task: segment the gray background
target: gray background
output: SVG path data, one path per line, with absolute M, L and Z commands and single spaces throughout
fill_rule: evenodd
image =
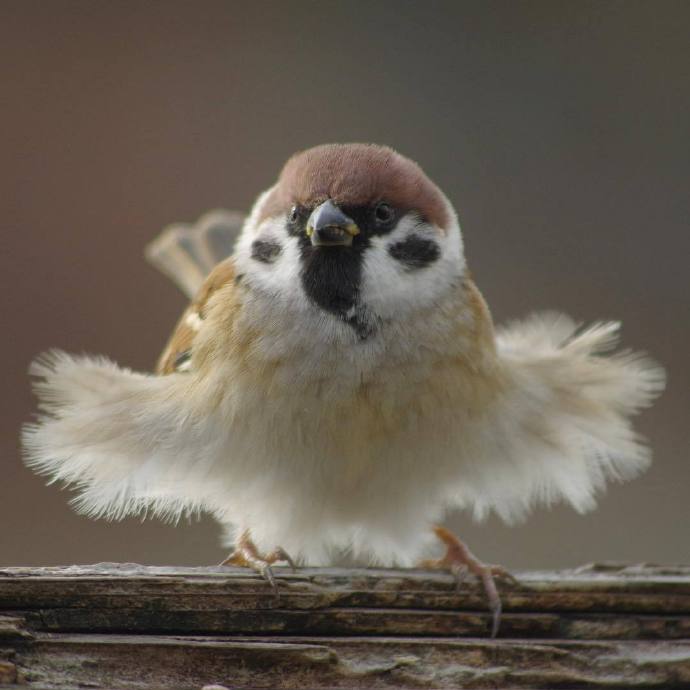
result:
M 66 493 L 27 472 L 19 460 L 18 430 L 34 408 L 25 373 L 29 359 L 52 345 L 76 352 L 106 353 L 134 369 L 150 368 L 184 304 L 182 296 L 142 260 L 142 247 L 160 228 L 175 220 L 192 220 L 211 207 L 247 209 L 293 151 L 322 142 L 355 140 L 387 143 L 420 162 L 460 210 L 470 265 L 499 322 L 541 308 L 559 308 L 579 319 L 622 318 L 625 344 L 650 351 L 669 368 L 670 385 L 662 400 L 638 424 L 657 452 L 652 470 L 632 483 L 611 488 L 595 512 L 583 517 L 564 507 L 537 510 L 523 526 L 509 529 L 493 519 L 479 526 L 460 514 L 449 519 L 481 557 L 515 568 L 569 565 L 599 559 L 690 563 L 688 491 L 690 286 L 688 281 L 690 148 L 690 2 L 252 2 L 34 2 L 0 2 L 1 301 L 0 560 L 2 564 L 53 564 L 109 560 L 164 564 L 214 564 L 223 558 L 211 520 L 174 527 L 152 522 L 97 523 L 72 513 Z

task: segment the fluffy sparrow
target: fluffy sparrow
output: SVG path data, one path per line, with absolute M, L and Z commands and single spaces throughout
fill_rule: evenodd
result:
M 538 503 L 567 502 L 579 511 L 589 510 L 608 479 L 629 479 L 647 467 L 651 456 L 631 427 L 630 419 L 664 388 L 664 370 L 644 357 L 627 351 L 614 353 L 619 324 L 606 322 L 582 328 L 561 314 L 537 315 L 495 331 L 488 308 L 467 269 L 461 232 L 453 205 L 417 164 L 384 146 L 352 144 L 320 146 L 297 154 L 288 161 L 275 184 L 259 196 L 241 230 L 232 254 L 201 279 L 217 258 L 230 252 L 235 218 L 220 217 L 221 232 L 213 239 L 213 217 L 201 225 L 205 244 L 178 230 L 166 234 L 149 252 L 193 296 L 152 374 L 137 373 L 104 359 L 49 352 L 30 366 L 43 415 L 23 432 L 27 463 L 38 471 L 77 488 L 76 508 L 89 515 L 115 518 L 145 512 L 174 520 L 187 512 L 208 511 L 221 522 L 234 549 L 226 563 L 255 567 L 273 581 L 270 564 L 283 560 L 325 565 L 342 551 L 378 564 L 413 565 L 446 509 L 464 507 L 480 519 L 492 510 L 511 523 Z M 500 603 L 493 576 L 506 574 L 501 567 L 484 565 L 451 533 L 437 525 L 434 531 L 446 546 L 446 555 L 424 565 L 449 569 L 459 576 L 468 570 L 483 578 L 497 630 Z

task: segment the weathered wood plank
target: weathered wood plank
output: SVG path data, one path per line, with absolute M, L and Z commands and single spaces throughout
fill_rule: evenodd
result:
M 205 684 L 222 684 L 228 687 L 322 688 L 373 687 L 690 688 L 690 567 L 597 566 L 555 573 L 518 573 L 519 585 L 501 585 L 505 611 L 498 641 L 486 639 L 489 621 L 482 589 L 470 580 L 457 592 L 450 576 L 414 570 L 324 569 L 277 570 L 281 593 L 277 601 L 267 584 L 246 570 L 223 568 L 152 568 L 125 563 L 63 568 L 0 568 L 0 684 L 24 683 L 53 690 L 77 686 L 131 688 L 200 688 Z
M 199 688 L 206 684 L 222 684 L 228 687 L 314 688 L 353 687 L 578 688 L 688 688 L 690 683 L 690 643 L 658 644 L 613 641 L 594 643 L 551 641 L 544 642 L 390 638 L 348 638 L 287 640 L 266 638 L 257 639 L 108 636 L 88 635 L 38 639 L 27 653 L 20 655 L 19 666 L 26 682 L 52 688 L 80 686 L 130 688 L 152 687 Z
M 67 568 L 0 568 L 0 609 L 36 607 L 58 604 L 70 608 L 121 608 L 124 601 L 128 608 L 150 608 L 152 600 L 163 610 L 214 610 L 221 604 L 224 609 L 239 610 L 287 608 L 301 610 L 331 607 L 459 610 L 463 609 L 483 611 L 486 605 L 482 588 L 474 580 L 466 581 L 458 592 L 451 577 L 442 573 L 411 570 L 373 570 L 303 569 L 294 574 L 284 568 L 275 568 L 281 596 L 278 601 L 264 580 L 247 570 L 235 568 L 167 568 L 109 564 L 94 566 L 74 566 Z M 500 586 L 505 611 L 579 611 L 653 613 L 690 613 L 690 568 L 682 567 L 671 569 L 629 567 L 612 570 L 583 569 L 558 573 L 518 573 L 519 585 L 505 583 Z
M 454 611 L 401 610 L 391 609 L 341 609 L 333 608 L 315 612 L 293 611 L 286 609 L 275 609 L 271 611 L 162 611 L 154 605 L 149 609 L 84 609 L 50 608 L 20 612 L 33 630 L 57 632 L 91 632 L 177 634 L 311 635 L 462 636 L 483 636 L 490 630 L 491 622 L 489 614 L 462 610 Z M 509 613 L 502 615 L 500 637 L 586 639 L 679 639 L 690 637 L 690 616 L 593 614 Z

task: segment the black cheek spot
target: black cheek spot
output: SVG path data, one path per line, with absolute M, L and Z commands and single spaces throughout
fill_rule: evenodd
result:
M 252 243 L 251 250 L 251 258 L 263 263 L 269 264 L 274 262 L 281 253 L 282 251 L 282 247 L 279 243 L 260 240 L 256 240 Z
M 427 267 L 439 259 L 441 253 L 439 246 L 435 241 L 413 235 L 400 242 L 395 243 L 388 248 L 388 253 L 395 259 L 400 262 L 408 269 L 419 269 Z

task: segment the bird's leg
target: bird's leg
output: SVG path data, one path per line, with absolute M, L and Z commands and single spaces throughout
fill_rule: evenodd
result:
M 456 586 L 459 588 L 467 572 L 474 574 L 481 579 L 489 602 L 489 607 L 492 614 L 492 631 L 491 636 L 495 637 L 498 631 L 502 607 L 500 597 L 493 577 L 504 578 L 513 582 L 518 582 L 503 566 L 485 564 L 476 558 L 464 543 L 446 528 L 437 525 L 433 528 L 436 535 L 446 547 L 446 553 L 442 558 L 426 560 L 420 563 L 421 568 L 446 569 L 452 573 L 456 580 Z
M 267 554 L 261 554 L 251 538 L 249 530 L 245 530 L 240 536 L 234 550 L 225 560 L 220 563 L 221 566 L 232 565 L 251 568 L 260 574 L 271 586 L 276 596 L 278 595 L 277 586 L 271 566 L 277 562 L 287 562 L 294 572 L 295 563 L 283 548 L 277 547 L 271 552 Z

